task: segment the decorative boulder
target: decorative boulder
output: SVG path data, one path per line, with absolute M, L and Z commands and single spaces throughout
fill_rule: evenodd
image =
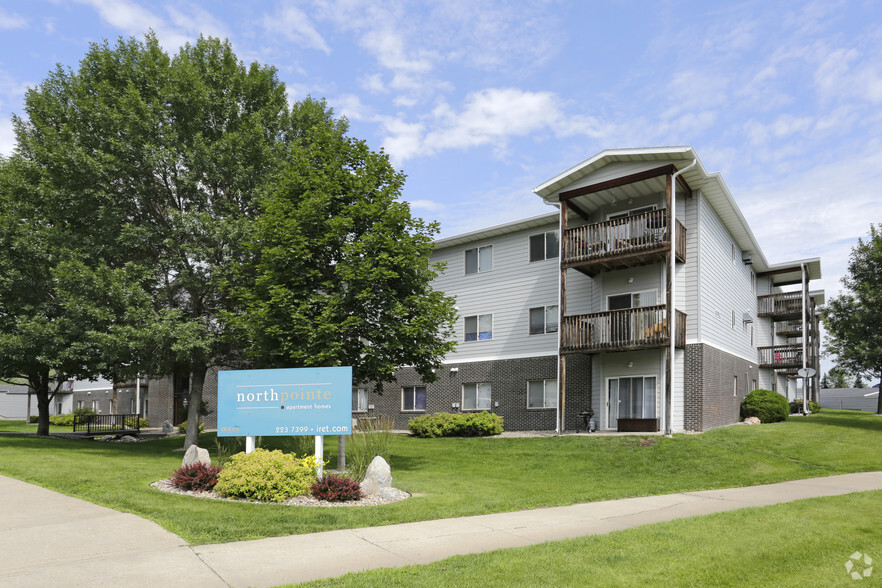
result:
M 364 479 L 361 484 L 361 488 L 366 496 L 376 495 L 383 496 L 391 488 L 392 480 L 391 469 L 387 462 L 380 456 L 376 456 L 369 465 Z
M 744 419 L 743 423 L 745 424 L 752 425 L 761 424 L 761 420 L 757 417 L 753 416 L 752 417 L 748 417 Z
M 182 468 L 197 463 L 201 463 L 207 466 L 211 466 L 211 462 L 208 450 L 204 448 L 199 447 L 194 444 L 189 447 L 186 451 L 182 463 Z
M 165 420 L 162 425 L 162 434 L 172 434 L 176 432 L 176 428 L 174 426 L 171 421 Z

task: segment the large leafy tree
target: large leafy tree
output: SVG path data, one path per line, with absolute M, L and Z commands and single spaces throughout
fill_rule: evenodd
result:
M 291 144 L 284 167 L 263 200 L 251 242 L 252 257 L 240 267 L 242 286 L 233 292 L 240 305 L 230 320 L 237 327 L 237 337 L 248 342 L 247 352 L 256 367 L 353 365 L 355 382 L 392 382 L 397 366 L 410 365 L 429 382 L 442 357 L 454 348 L 449 332 L 455 316 L 454 300 L 430 287 L 439 267 L 429 262 L 436 225 L 411 216 L 409 205 L 399 199 L 405 176 L 394 170 L 385 154 L 371 151 L 363 141 L 348 137 L 345 120 L 334 120 L 323 105 L 311 104 L 295 109 L 295 116 L 309 122 L 300 141 Z
M 43 204 L 57 195 L 44 183 L 39 170 L 19 157 L 0 161 L 0 379 L 24 379 L 35 394 L 39 413 L 38 434 L 48 434 L 51 402 L 66 380 L 124 371 L 129 368 L 105 353 L 111 346 L 135 355 L 135 347 L 150 338 L 156 342 L 161 335 L 152 303 L 136 280 L 141 272 L 129 265 L 112 269 L 101 259 L 87 259 L 61 221 L 47 214 Z
M 823 319 L 828 332 L 827 351 L 836 354 L 839 364 L 855 374 L 869 374 L 882 378 L 882 280 L 882 229 L 871 224 L 868 239 L 859 239 L 850 256 L 847 275 L 841 279 L 847 291 L 829 301 L 823 312 Z M 882 416 L 882 394 L 880 394 L 876 412 Z
M 142 41 L 128 40 L 93 45 L 75 71 L 58 67 L 38 86 L 26 92 L 26 119 L 14 119 L 20 156 L 39 169 L 45 180 L 45 213 L 74 236 L 87 264 L 99 259 L 114 271 L 132 264 L 145 272 L 136 280 L 163 314 L 164 332 L 174 335 L 161 358 L 167 373 L 182 366 L 191 379 L 186 447 L 196 442 L 203 386 L 208 368 L 218 365 L 235 365 L 236 356 L 219 315 L 227 303 L 222 284 L 230 284 L 229 269 L 243 257 L 242 241 L 257 210 L 256 195 L 276 168 L 285 144 L 298 133 L 292 131 L 285 89 L 273 68 L 239 62 L 229 43 L 205 37 L 169 58 L 151 34 Z M 120 352 L 136 363 L 144 354 L 110 346 L 104 348 Z

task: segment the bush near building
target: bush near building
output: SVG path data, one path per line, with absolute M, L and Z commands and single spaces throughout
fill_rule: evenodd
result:
M 750 392 L 744 399 L 741 404 L 741 418 L 755 417 L 759 418 L 762 423 L 768 423 L 785 421 L 789 413 L 789 407 L 786 399 L 781 395 L 773 391 L 762 389 L 757 389 Z
M 503 419 L 498 415 L 488 412 L 480 412 L 478 413 L 437 413 L 418 417 L 411 419 L 408 425 L 410 431 L 414 436 L 427 438 L 444 437 L 468 437 L 497 435 L 503 433 Z

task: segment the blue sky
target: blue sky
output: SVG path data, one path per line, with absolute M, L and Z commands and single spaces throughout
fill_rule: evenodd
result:
M 248 1 L 14 0 L 0 4 L 0 153 L 10 154 L 14 144 L 9 116 L 21 112 L 24 89 L 40 82 L 57 62 L 74 68 L 92 41 L 142 35 L 151 27 L 169 53 L 201 34 L 229 38 L 241 59 L 276 65 L 293 101 L 308 94 L 325 99 L 352 122 L 352 134 L 389 153 L 395 165 L 409 175 L 404 194 L 418 216 L 441 221 L 444 236 L 550 211 L 531 191 L 543 181 L 606 148 L 693 145 L 709 171 L 721 171 L 771 263 L 821 256 L 827 294 L 837 294 L 852 244 L 882 218 L 882 143 L 879 136 L 882 96 L 882 7 L 875 1 L 790 2 L 771 0 L 738 2 L 609 0 L 605 2 L 558 1 L 446 0 L 442 2 L 291 1 Z

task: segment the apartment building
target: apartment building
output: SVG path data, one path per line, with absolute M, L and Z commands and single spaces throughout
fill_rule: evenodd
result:
M 738 421 L 740 400 L 753 388 L 769 388 L 793 399 L 797 393 L 797 371 L 804 367 L 819 369 L 818 305 L 823 303 L 823 292 L 810 290 L 810 282 L 822 277 L 819 258 L 769 263 L 719 173 L 708 173 L 691 147 L 606 150 L 539 185 L 535 191 L 555 212 L 435 241 L 433 260 L 447 264 L 434 286 L 457 298 L 456 350 L 446 357 L 434 383 L 422 382 L 412 369 L 401 368 L 395 383 L 385 385 L 380 395 L 357 389 L 353 394 L 354 413 L 390 415 L 401 429 L 411 417 L 423 413 L 490 410 L 503 416 L 507 430 L 575 430 L 584 426 L 583 414 L 590 409 L 598 429 L 625 431 L 702 431 Z M 809 394 L 818 386 L 817 375 L 805 381 Z

